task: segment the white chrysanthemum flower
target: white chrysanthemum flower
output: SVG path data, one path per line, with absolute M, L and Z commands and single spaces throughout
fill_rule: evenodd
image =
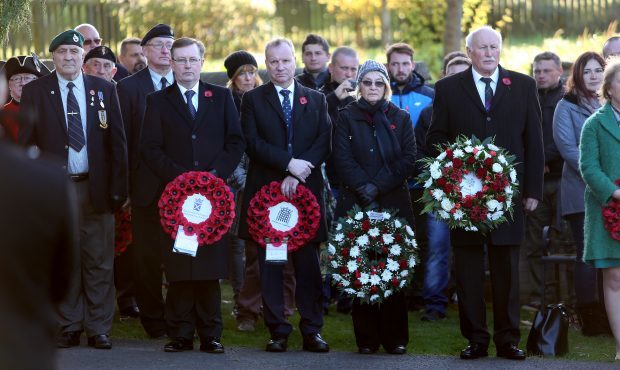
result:
M 505 165 L 509 164 L 508 163 L 504 155 L 499 155 L 498 157 L 498 161 L 502 164 Z
M 394 226 L 397 228 L 401 228 L 402 226 L 402 224 L 397 218 L 394 222 Z
M 487 144 L 487 148 L 490 150 L 495 151 L 499 151 L 499 148 L 493 144 Z
M 496 200 L 495 199 L 491 199 L 486 202 L 486 206 L 488 210 L 492 212 L 494 211 L 502 208 L 502 204 Z
M 464 149 L 465 152 L 468 153 L 472 153 L 474 148 L 471 145 L 467 145 Z
M 425 187 L 423 188 L 429 188 L 432 184 L 432 177 L 429 177 L 425 182 L 423 186 Z
M 351 288 L 348 288 L 344 290 L 344 292 L 350 295 L 352 295 L 356 294 L 356 291 L 355 290 Z
M 398 262 L 392 259 L 388 259 L 387 262 L 387 269 L 390 271 L 396 271 L 399 269 L 399 265 Z
M 356 244 L 360 246 L 364 246 L 368 244 L 369 240 L 368 235 L 364 234 L 364 235 L 358 237 L 356 241 Z
M 371 275 L 370 278 L 370 284 L 372 285 L 376 285 L 380 284 L 381 280 L 381 278 L 377 275 Z
M 472 143 L 473 142 L 469 139 L 468 139 L 463 143 L 466 145 L 471 145 Z
M 392 290 L 386 290 L 384 293 L 384 297 L 387 298 L 392 295 Z
M 406 232 L 411 236 L 414 236 L 414 232 L 413 231 L 409 225 L 405 225 Z
M 375 227 L 375 228 L 370 229 L 368 232 L 369 235 L 373 237 L 377 237 L 380 233 L 380 231 L 379 229 Z
M 400 276 L 403 278 L 405 278 L 409 275 L 409 271 L 407 270 L 403 270 L 400 272 Z
M 347 287 L 351 285 L 351 283 L 347 280 L 343 279 L 341 282 L 343 287 Z
M 400 246 L 395 244 L 390 249 L 390 253 L 393 255 L 398 256 L 400 255 L 402 250 Z
M 344 234 L 342 233 L 337 233 L 334 237 L 334 241 L 339 242 L 344 240 Z
M 442 209 L 448 212 L 454 207 L 454 205 L 449 199 L 445 198 L 441 201 L 441 205 Z
M 484 151 L 483 154 L 484 152 L 484 159 L 491 158 L 491 156 L 488 152 Z
M 452 162 L 448 162 L 444 164 L 444 168 L 448 168 L 453 167 L 453 163 Z
M 501 173 L 503 171 L 503 167 L 498 163 L 494 163 L 492 167 L 493 172 L 497 173 Z
M 509 173 L 510 178 L 512 183 L 516 183 L 517 181 L 517 174 L 515 169 L 511 169 Z
M 436 189 L 434 190 L 432 195 L 437 201 L 441 201 L 443 198 L 445 194 L 442 189 Z
M 498 212 L 489 213 L 487 214 L 487 218 L 492 221 L 495 221 L 502 217 L 503 213 L 502 211 L 496 211 Z
M 341 280 L 345 280 L 338 274 L 334 274 L 333 273 L 332 278 L 335 282 L 340 282 Z
M 406 280 L 402 280 L 401 282 L 400 280 L 399 287 L 402 288 L 406 285 L 406 282 L 407 284 Z
M 338 231 L 342 230 L 342 224 L 338 223 L 336 227 L 336 231 Z
M 354 219 L 359 221 L 360 220 L 363 218 L 363 212 L 357 212 L 354 217 Z
M 352 219 L 348 218 L 347 218 L 345 222 L 349 224 L 352 224 L 354 221 Z
M 394 238 L 392 234 L 383 234 L 382 237 L 385 244 L 392 244 L 394 242 Z
M 408 261 L 408 264 L 409 268 L 413 268 L 416 264 L 416 261 L 414 257 L 412 256 L 411 256 Z
M 512 199 L 510 198 L 506 200 L 506 208 L 509 209 L 512 205 Z
M 336 249 L 330 242 L 328 245 L 328 252 L 330 255 L 334 255 L 336 253 Z
M 352 258 L 357 258 L 359 256 L 360 252 L 360 250 L 358 246 L 355 246 L 351 248 L 349 253 Z
M 377 301 L 377 300 L 381 297 L 377 294 L 373 294 L 372 296 L 371 294 L 370 301 L 371 302 Z
M 465 227 L 464 229 L 467 231 L 471 231 L 475 232 L 479 230 L 478 229 L 476 226 L 472 226 L 470 227 Z
M 508 195 L 512 195 L 513 194 L 513 190 L 511 186 L 507 186 L 504 188 L 504 192 Z
M 450 218 L 450 214 L 449 213 L 442 210 L 441 210 L 437 212 L 439 213 L 437 214 L 441 217 L 440 218 L 444 219 L 448 219 Z
M 441 161 L 442 160 L 446 158 L 446 154 L 445 151 L 441 153 L 435 158 Z
M 364 291 L 359 291 L 361 292 L 357 292 L 357 294 L 356 294 L 358 298 L 364 298 L 366 294 Z
M 391 271 L 386 269 L 386 271 L 385 269 L 381 275 L 381 279 L 385 282 L 387 282 L 391 280 L 392 279 L 392 275 Z
M 369 276 L 371 276 L 367 273 L 361 273 L 360 277 L 359 279 L 362 284 L 367 284 L 369 281 Z
M 460 149 L 456 149 L 455 151 L 454 149 L 453 156 L 456 158 L 461 158 L 464 154 L 464 152 Z
M 350 272 L 353 272 L 357 270 L 358 269 L 358 265 L 356 261 L 354 260 L 352 260 L 347 263 L 347 267 Z
M 331 261 L 331 266 L 334 268 L 338 268 L 338 263 L 334 260 Z
M 438 179 L 442 174 L 440 167 L 440 163 L 436 161 L 432 163 L 429 168 L 431 176 L 434 179 Z
M 384 212 L 382 213 L 384 220 L 389 220 L 391 217 L 390 213 L 386 212 Z
M 453 216 L 455 220 L 459 220 L 463 218 L 464 216 L 464 212 L 462 212 L 459 208 L 458 211 L 457 209 L 453 215 Z

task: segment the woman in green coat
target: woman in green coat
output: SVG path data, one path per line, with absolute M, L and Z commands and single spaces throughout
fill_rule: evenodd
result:
M 620 201 L 620 187 L 614 183 L 620 178 L 620 61 L 616 61 L 607 65 L 601 90 L 607 103 L 586 121 L 581 133 L 580 148 L 580 161 L 579 165 L 582 176 L 586 184 L 585 203 L 585 238 L 584 261 L 598 268 L 603 269 L 603 284 L 605 299 L 605 304 L 610 323 L 616 342 L 616 360 L 620 360 L 620 241 L 612 238 L 610 233 L 604 227 L 602 208 L 613 201 Z

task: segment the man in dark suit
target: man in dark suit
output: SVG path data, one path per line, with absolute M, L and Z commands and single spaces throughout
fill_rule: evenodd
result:
M 176 77 L 176 83 L 148 96 L 144 122 L 143 143 L 141 152 L 146 165 L 154 172 L 158 180 L 156 184 L 159 194 L 168 183 L 184 172 L 193 171 L 208 171 L 225 179 L 229 177 L 241 159 L 245 146 L 237 111 L 229 89 L 200 82 L 200 73 L 204 60 L 204 45 L 200 41 L 189 38 L 180 38 L 174 42 L 171 50 L 173 71 Z M 228 277 L 228 241 L 227 236 L 213 245 L 199 246 L 195 256 L 180 253 L 173 249 L 173 241 L 168 238 L 164 254 L 165 270 L 169 285 L 166 300 L 166 320 L 168 335 L 173 340 L 163 348 L 167 353 L 193 349 L 193 339 L 195 329 L 201 341 L 200 350 L 211 353 L 224 353 L 224 348 L 220 342 L 223 326 L 220 307 L 221 301 L 219 280 Z
M 127 199 L 127 160 L 126 143 L 117 95 L 113 84 L 99 78 L 81 74 L 83 36 L 75 30 L 67 30 L 54 38 L 49 47 L 56 71 L 25 86 L 23 90 L 21 116 L 26 118 L 19 136 L 20 143 L 27 145 L 36 145 L 42 152 L 59 158 L 76 186 L 80 211 L 80 262 L 72 272 L 72 286 L 68 296 L 59 307 L 59 323 L 62 333 L 57 342 L 58 347 L 69 347 L 78 345 L 81 332 L 85 329 L 89 346 L 105 349 L 112 348 L 109 338 L 114 312 L 113 249 L 113 211 L 121 207 Z
M 294 49 L 291 40 L 280 38 L 269 42 L 265 47 L 266 63 L 270 82 L 246 93 L 241 104 L 241 120 L 247 144 L 247 153 L 250 159 L 240 221 L 240 236 L 258 248 L 263 302 L 263 317 L 272 337 L 265 349 L 271 352 L 284 352 L 287 347 L 287 339 L 292 329 L 291 324 L 285 319 L 282 276 L 283 264 L 265 263 L 265 248 L 259 247 L 250 237 L 246 217 L 251 198 L 265 185 L 273 181 L 281 181 L 282 194 L 290 198 L 295 196 L 297 186 L 301 182 L 313 192 L 320 204 L 322 216 L 319 228 L 314 240 L 287 256 L 293 261 L 297 283 L 295 295 L 296 303 L 301 316 L 300 329 L 303 336 L 303 349 L 316 352 L 327 352 L 329 347 L 319 334 L 323 324 L 322 309 L 322 286 L 318 255 L 320 242 L 325 241 L 327 235 L 322 190 L 324 181 L 320 168 L 331 151 L 331 126 L 324 95 L 303 86 L 294 80 L 295 62 Z
M 148 61 L 148 67 L 120 81 L 117 87 L 128 145 L 130 184 L 130 196 L 132 211 L 133 253 L 135 269 L 134 274 L 134 293 L 140 312 L 141 323 L 148 335 L 154 338 L 165 336 L 166 329 L 162 288 L 162 254 L 163 242 L 160 231 L 159 212 L 157 205 L 160 196 L 157 185 L 159 180 L 151 170 L 140 161 L 140 146 L 143 120 L 147 95 L 171 85 L 174 81 L 171 65 L 170 49 L 172 45 L 174 33 L 168 25 L 158 24 L 148 31 L 142 40 L 143 51 Z
M 5 211 L 0 213 L 0 301 L 0 369 L 50 369 L 54 367 L 54 308 L 66 295 L 70 287 L 70 273 L 76 261 L 78 223 L 75 193 L 64 171 L 59 164 L 28 157 L 24 151 L 10 143 L 0 134 L 0 202 Z M 0 123 L 7 117 L 0 111 Z
M 531 77 L 502 68 L 498 63 L 501 49 L 501 35 L 490 27 L 486 26 L 475 30 L 467 36 L 466 42 L 468 55 L 472 62 L 472 68 L 437 81 L 432 120 L 427 136 L 427 148 L 434 148 L 435 144 L 443 144 L 453 142 L 459 134 L 481 138 L 495 137 L 495 144 L 506 149 L 515 156 L 520 198 L 514 197 L 514 217 L 486 236 L 479 233 L 460 230 L 453 231 L 451 237 L 454 252 L 461 333 L 469 341 L 469 345 L 460 353 L 462 359 L 472 359 L 487 356 L 487 349 L 490 339 L 486 324 L 486 307 L 484 301 L 484 243 L 487 247 L 493 294 L 494 320 L 494 340 L 499 357 L 522 360 L 526 358 L 524 352 L 517 347 L 520 339 L 519 322 L 519 249 L 524 233 L 524 211 L 533 211 L 542 197 L 543 168 L 544 164 L 540 108 L 537 100 L 536 83 Z

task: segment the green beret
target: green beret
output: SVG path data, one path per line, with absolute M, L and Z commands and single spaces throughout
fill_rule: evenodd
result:
M 83 48 L 84 38 L 82 34 L 77 31 L 71 29 L 63 32 L 54 37 L 50 44 L 49 48 L 49 52 L 54 52 L 59 46 L 64 45 L 74 45 Z

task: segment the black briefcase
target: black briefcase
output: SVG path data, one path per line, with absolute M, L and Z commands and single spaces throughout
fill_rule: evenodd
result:
M 527 340 L 527 349 L 528 355 L 547 356 L 561 356 L 568 353 L 568 339 L 569 315 L 565 306 L 561 304 L 551 304 L 535 313 L 534 321 Z

